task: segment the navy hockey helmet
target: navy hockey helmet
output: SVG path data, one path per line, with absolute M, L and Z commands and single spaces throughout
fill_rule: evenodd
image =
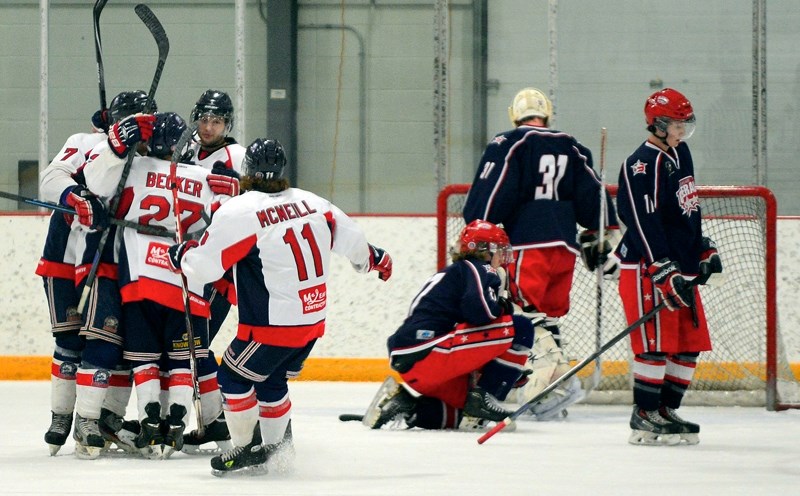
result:
M 287 161 L 283 146 L 276 140 L 258 138 L 248 146 L 246 152 L 242 168 L 244 176 L 251 176 L 257 179 L 278 179 L 282 177 Z
M 121 92 L 113 98 L 108 108 L 109 123 L 113 124 L 130 115 L 136 114 L 144 111 L 147 100 L 147 93 L 141 90 Z M 152 105 L 151 112 L 157 112 L 157 105 L 154 99 Z
M 226 123 L 225 134 L 229 133 L 233 126 L 233 105 L 230 96 L 226 93 L 218 90 L 210 89 L 203 93 L 197 101 L 190 115 L 191 121 L 195 123 L 202 117 L 206 115 L 212 115 L 224 117 Z
M 148 143 L 150 154 L 157 157 L 162 157 L 171 155 L 175 146 L 183 133 L 187 128 L 186 122 L 177 113 L 171 112 L 155 113 L 156 118 L 153 129 L 153 133 Z

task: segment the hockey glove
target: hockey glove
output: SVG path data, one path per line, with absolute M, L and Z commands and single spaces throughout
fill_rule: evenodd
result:
M 181 272 L 181 262 L 187 251 L 198 246 L 198 242 L 194 240 L 188 240 L 178 244 L 173 245 L 168 248 L 168 253 L 169 267 L 172 272 L 179 273 Z
M 615 281 L 619 279 L 620 264 L 620 260 L 615 254 L 611 254 L 607 259 L 603 267 L 603 276 L 605 280 Z
M 721 259 L 714 241 L 707 237 L 702 237 L 702 250 L 700 258 L 700 273 L 701 275 L 722 273 L 723 269 Z
M 369 271 L 378 271 L 379 278 L 384 281 L 386 281 L 392 276 L 392 260 L 389 254 L 382 249 L 376 247 L 370 244 L 369 247 L 370 254 L 369 265 Z
M 117 157 L 122 158 L 126 157 L 130 148 L 139 142 L 145 142 L 149 140 L 152 135 L 155 119 L 155 115 L 143 114 L 136 114 L 127 117 L 114 124 L 110 129 L 108 135 L 108 142 L 110 147 Z
M 78 184 L 65 190 L 62 194 L 61 204 L 73 208 L 78 219 L 79 223 L 91 229 L 105 229 L 108 225 L 108 215 L 104 205 L 96 195 L 95 195 L 83 185 Z
M 653 284 L 670 311 L 675 310 L 681 307 L 690 307 L 692 304 L 693 291 L 686 280 L 681 274 L 678 264 L 665 258 L 652 263 L 648 268 L 647 271 L 652 280 Z
M 107 134 L 109 132 L 108 115 L 108 110 L 99 109 L 92 115 L 91 122 L 94 129 L 98 132 L 102 132 Z
M 214 193 L 219 195 L 236 196 L 239 194 L 239 175 L 235 170 L 226 168 L 223 162 L 217 161 L 214 165 L 211 172 L 207 177 L 207 181 L 211 189 Z
M 608 239 L 604 239 L 602 250 L 600 249 L 599 242 L 596 231 L 592 231 L 584 230 L 579 236 L 579 242 L 581 249 L 581 257 L 584 264 L 591 273 L 599 266 L 604 264 L 607 256 L 611 251 L 611 246 Z

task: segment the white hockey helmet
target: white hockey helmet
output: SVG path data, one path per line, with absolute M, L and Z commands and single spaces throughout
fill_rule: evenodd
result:
M 528 87 L 519 91 L 515 96 L 510 107 L 508 109 L 509 117 L 513 125 L 517 126 L 524 119 L 532 117 L 540 117 L 544 119 L 546 123 L 549 122 L 553 112 L 552 104 L 550 100 L 543 92 L 536 88 Z

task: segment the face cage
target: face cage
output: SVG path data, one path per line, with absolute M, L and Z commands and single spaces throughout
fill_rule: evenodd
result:
M 514 262 L 514 255 L 512 247 L 509 245 L 499 245 L 495 243 L 489 243 L 487 251 L 494 259 L 494 254 L 498 254 L 498 257 L 500 265 L 503 266 L 508 264 Z

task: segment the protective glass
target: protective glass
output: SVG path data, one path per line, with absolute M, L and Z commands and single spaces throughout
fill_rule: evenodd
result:
M 224 117 L 212 114 L 204 114 L 198 118 L 197 122 L 201 125 L 208 126 L 223 126 L 227 123 Z
M 677 120 L 670 120 L 667 125 L 666 132 L 671 135 L 683 141 L 689 139 L 694 133 L 696 126 L 696 120 L 694 116 L 684 121 Z
M 493 259 L 496 258 L 498 263 L 502 266 L 514 262 L 514 254 L 511 246 L 506 244 L 500 245 L 493 243 L 488 243 L 488 251 L 492 256 Z

